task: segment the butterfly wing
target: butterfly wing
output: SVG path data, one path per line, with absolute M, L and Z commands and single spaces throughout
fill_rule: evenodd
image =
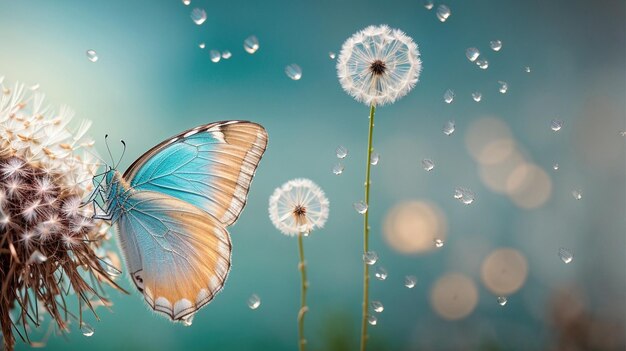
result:
M 120 242 L 132 280 L 152 309 L 165 314 L 174 320 L 179 320 L 195 312 L 213 299 L 223 286 L 230 268 L 231 246 L 229 235 L 219 220 L 190 204 L 165 194 L 148 191 L 133 192 L 125 201 L 124 209 L 118 221 Z
M 246 202 L 249 187 L 258 164 L 266 148 L 268 138 L 265 130 L 260 124 L 244 121 L 227 121 L 213 123 L 195 128 L 180 134 L 154 147 L 133 163 L 125 173 L 124 178 L 130 182 L 131 187 L 137 190 L 146 190 L 164 193 L 194 205 L 212 215 L 227 227 L 236 221 Z

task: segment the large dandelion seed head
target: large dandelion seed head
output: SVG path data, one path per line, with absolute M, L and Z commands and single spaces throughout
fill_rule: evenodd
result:
M 337 72 L 341 86 L 344 90 L 358 101 L 370 105 L 382 105 L 392 103 L 407 94 L 417 83 L 421 69 L 421 61 L 417 45 L 413 40 L 400 30 L 392 29 L 385 25 L 379 26 L 370 26 L 355 34 L 344 43 L 337 61 Z
M 80 310 L 90 309 L 98 304 L 109 304 L 102 296 L 101 281 L 116 286 L 112 280 L 114 269 L 103 262 L 116 260 L 115 254 L 105 249 L 105 242 L 108 237 L 107 228 L 104 223 L 93 219 L 91 208 L 82 204 L 93 186 L 91 181 L 99 165 L 87 152 L 94 142 L 84 137 L 91 123 L 82 122 L 73 134 L 68 127 L 73 114 L 67 107 L 56 111 L 43 105 L 44 96 L 19 84 L 9 87 L 4 86 L 0 77 L 0 283 L 0 325 L 7 350 L 14 347 L 14 330 L 25 340 L 32 329 L 38 327 L 42 320 L 36 316 L 49 315 L 61 331 L 67 330 L 69 324 L 80 321 Z M 83 307 L 75 313 L 69 312 L 66 303 L 69 294 L 77 294 Z
M 300 234 L 307 234 L 318 228 L 323 227 L 328 217 L 329 211 L 329 202 L 321 188 L 310 180 L 306 179 L 294 179 L 284 184 L 275 190 L 269 201 L 269 215 L 273 225 L 284 234 L 292 236 Z

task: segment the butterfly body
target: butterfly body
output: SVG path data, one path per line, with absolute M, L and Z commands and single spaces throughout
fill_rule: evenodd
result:
M 104 190 L 106 219 L 116 224 L 122 250 L 131 279 L 152 309 L 165 314 L 174 320 L 184 319 L 212 300 L 223 286 L 231 267 L 231 242 L 226 227 L 234 223 L 244 207 L 252 178 L 267 144 L 267 135 L 262 126 L 251 122 L 229 121 L 214 123 L 198 127 L 180 134 L 154 147 L 131 165 L 124 175 L 112 168 L 106 172 Z

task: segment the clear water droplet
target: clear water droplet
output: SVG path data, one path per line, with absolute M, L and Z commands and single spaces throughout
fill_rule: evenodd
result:
M 424 2 L 424 6 L 427 10 L 431 10 L 434 6 L 433 0 L 425 0 Z
M 574 257 L 572 251 L 566 248 L 562 248 L 564 247 L 560 248 L 559 247 L 558 253 L 559 257 L 565 264 L 569 264 L 573 259 Z
M 244 40 L 244 50 L 250 54 L 254 54 L 259 48 L 259 43 L 257 37 L 253 35 L 251 36 L 250 36 Z
M 90 60 L 92 62 L 97 62 L 99 58 L 97 53 L 95 50 L 91 49 L 86 51 L 86 55 L 89 61 Z
M 499 92 L 503 94 L 507 93 L 509 87 L 507 82 L 503 81 L 498 81 L 499 87 Z
M 433 161 L 430 159 L 426 158 L 421 161 L 423 168 L 425 171 L 429 171 L 433 170 L 435 166 Z
M 375 276 L 378 280 L 383 281 L 387 279 L 388 274 L 387 270 L 383 267 L 382 266 L 378 266 L 375 271 Z
M 224 52 L 223 50 L 221 57 L 226 60 L 231 58 L 232 57 L 232 53 L 230 51 L 226 50 Z
M 436 15 L 439 20 L 439 21 L 444 22 L 450 17 L 451 13 L 450 8 L 447 6 L 442 4 L 438 6 Z
M 336 154 L 337 158 L 341 159 L 345 158 L 348 154 L 348 149 L 342 145 L 341 145 L 336 148 Z
M 375 301 L 371 301 L 370 305 L 374 312 L 379 313 L 383 312 L 384 311 L 384 307 L 382 303 L 380 301 L 374 300 Z
M 469 61 L 473 62 L 477 60 L 480 55 L 480 51 L 476 48 L 475 47 L 471 47 L 467 49 L 466 50 L 466 57 L 467 57 Z
M 296 64 L 291 64 L 285 67 L 285 72 L 288 77 L 293 80 L 300 80 L 302 76 L 302 71 L 300 67 Z
M 475 198 L 475 194 L 469 189 L 461 187 L 460 187 L 455 188 L 455 189 L 453 197 L 458 200 L 462 203 L 468 205 L 473 203 Z
M 555 171 L 559 169 L 559 165 L 558 163 L 554 163 L 552 167 Z
M 191 0 L 182 0 L 182 2 L 185 6 L 189 6 L 191 4 Z
M 377 325 L 377 317 L 373 315 L 368 315 L 367 319 L 369 324 L 373 326 Z
M 477 66 L 481 69 L 485 70 L 489 67 L 489 63 L 487 59 L 478 59 L 476 62 Z
M 339 162 L 334 165 L 332 170 L 333 174 L 337 175 L 341 175 L 343 173 L 344 169 L 344 165 L 340 162 Z
M 528 66 L 527 65 L 524 69 L 526 73 L 530 73 L 531 72 L 531 68 Z
M 380 159 L 380 155 L 377 153 L 375 152 L 370 155 L 370 164 L 373 165 L 377 165 Z
M 581 200 L 582 198 L 582 191 L 578 189 L 576 189 L 572 191 L 572 196 L 577 200 Z
M 95 332 L 94 328 L 92 327 L 88 324 L 84 322 L 82 322 L 81 327 L 82 328 L 80 328 L 83 335 L 87 337 L 91 337 Z
M 329 51 L 329 57 L 332 61 L 333 60 L 336 58 L 336 54 L 335 53 L 331 51 L 330 53 Z
M 200 44 L 198 45 L 200 49 L 205 49 L 206 45 L 204 42 L 200 42 L 202 43 L 198 43 Z
M 499 296 L 498 298 L 497 296 L 497 301 L 500 306 L 505 306 L 507 303 L 507 298 L 503 296 Z
M 365 202 L 361 201 L 357 202 L 356 201 L 353 205 L 354 209 L 360 214 L 364 214 L 367 212 L 368 208 L 367 204 Z
M 453 134 L 455 130 L 455 122 L 453 121 L 449 121 L 445 123 L 443 127 L 443 133 L 447 136 L 449 136 Z
M 210 60 L 214 63 L 216 63 L 220 61 L 221 59 L 221 54 L 219 51 L 215 50 L 210 50 L 209 54 L 210 58 Z
M 415 276 L 409 275 L 410 276 L 406 276 L 404 282 L 405 287 L 406 287 L 410 289 L 414 288 L 417 282 L 417 278 Z
M 453 90 L 449 89 L 444 93 L 444 102 L 448 104 L 450 104 L 453 102 L 455 95 Z
M 378 258 L 378 256 L 376 252 L 374 251 L 368 251 L 363 254 L 363 261 L 368 265 L 373 265 L 377 262 Z
M 38 250 L 36 250 L 30 255 L 29 262 L 39 264 L 43 263 L 47 261 L 48 257 L 43 254 Z
M 495 41 L 490 41 L 490 46 L 493 51 L 500 51 L 502 47 L 502 41 L 498 40 L 493 40 Z
M 206 20 L 207 19 L 207 15 L 205 10 L 200 8 L 194 8 L 191 13 L 191 17 L 194 23 L 198 25 L 202 25 Z
M 196 313 L 193 313 L 181 319 L 181 323 L 185 326 L 187 326 L 187 327 L 192 325 L 195 314 Z
M 550 127 L 552 131 L 556 132 L 562 129 L 563 125 L 564 124 L 562 120 L 554 119 L 551 121 Z
M 440 248 L 444 246 L 444 240 L 440 239 L 438 239 L 438 238 L 434 240 L 435 246 L 438 248 Z
M 249 308 L 253 310 L 255 310 L 260 306 L 261 302 L 261 301 L 260 297 L 256 294 L 252 294 L 248 299 L 247 303 Z
M 482 99 L 482 93 L 478 92 L 473 92 L 472 95 L 473 100 L 476 102 L 480 102 Z

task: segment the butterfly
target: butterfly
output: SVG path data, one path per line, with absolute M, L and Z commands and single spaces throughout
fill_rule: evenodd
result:
M 200 126 L 181 133 L 157 145 L 141 156 L 122 174 L 113 166 L 108 166 L 98 187 L 102 202 L 94 218 L 107 220 L 116 225 L 121 249 L 132 281 L 152 310 L 165 314 L 175 321 L 184 321 L 212 300 L 223 287 L 231 266 L 231 240 L 226 228 L 235 222 L 244 208 L 252 178 L 267 146 L 268 136 L 262 125 L 245 121 L 223 121 Z

